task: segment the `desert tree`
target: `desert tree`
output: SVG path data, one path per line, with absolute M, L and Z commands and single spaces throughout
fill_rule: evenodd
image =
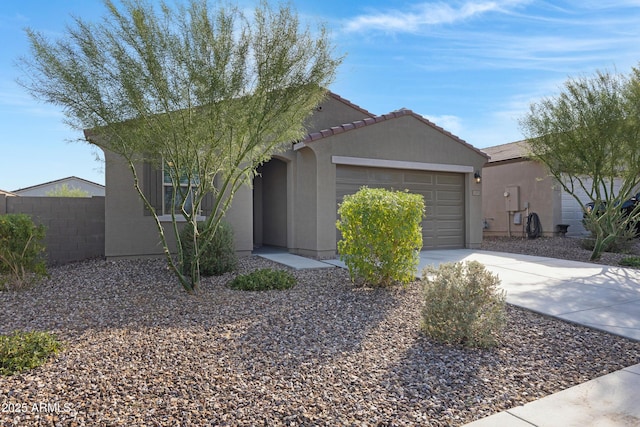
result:
M 574 197 L 586 213 L 585 224 L 595 237 L 591 260 L 598 259 L 603 251 L 633 227 L 638 217 L 638 209 L 625 216 L 620 208 L 625 200 L 629 199 L 637 189 L 640 178 L 640 74 L 635 68 L 629 76 L 610 72 L 598 71 L 592 76 L 567 79 L 561 93 L 532 104 L 529 111 L 519 122 L 530 148 L 531 157 L 543 163 L 550 173 L 566 192 Z M 586 206 L 587 202 L 593 202 L 595 208 L 588 210 Z M 587 194 L 588 200 L 581 200 L 580 194 Z
M 85 129 L 85 141 L 125 158 L 132 175 L 133 184 L 144 204 L 153 215 L 168 262 L 187 292 L 195 291 L 200 281 L 199 254 L 212 239 L 237 190 L 244 185 L 250 185 L 258 166 L 302 137 L 304 121 L 322 100 L 343 57 L 336 57 L 325 25 L 314 28 L 301 24 L 290 3 L 273 7 L 266 1 L 260 2 L 250 14 L 232 5 L 210 7 L 205 0 L 192 0 L 187 4 L 169 5 L 163 2 L 156 8 L 144 0 L 123 0 L 120 8 L 112 0 L 105 0 L 106 12 L 101 22 L 89 23 L 76 17 L 60 39 L 50 41 L 41 33 L 27 28 L 31 53 L 18 61 L 24 72 L 19 82 L 35 97 L 62 108 L 68 124 L 77 129 Z M 173 255 L 158 215 L 143 191 L 136 167 L 141 162 L 153 162 L 172 181 L 172 231 L 177 240 L 177 260 Z M 181 271 L 184 260 L 179 230 L 180 221 L 193 228 L 194 252 L 190 272 Z M 206 218 L 204 230 L 198 231 L 197 223 L 203 200 L 208 193 L 213 195 L 213 212 Z
M 87 191 L 80 188 L 73 187 L 69 187 L 65 182 L 61 186 L 57 186 L 53 189 L 47 192 L 45 196 L 52 197 L 67 197 L 78 198 L 91 197 L 91 194 Z

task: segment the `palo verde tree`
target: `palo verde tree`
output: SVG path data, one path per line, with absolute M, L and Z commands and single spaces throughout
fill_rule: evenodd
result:
M 124 157 L 132 173 L 133 184 L 144 204 L 153 214 L 169 264 L 187 291 L 194 291 L 200 282 L 198 255 L 213 237 L 237 190 L 243 185 L 250 185 L 257 167 L 303 135 L 303 123 L 323 98 L 342 58 L 335 57 L 326 28 L 321 25 L 316 31 L 301 25 L 297 15 L 287 3 L 273 8 L 265 1 L 260 2 L 251 17 L 231 5 L 210 8 L 205 0 L 192 0 L 186 5 L 169 6 L 163 1 L 158 10 L 144 0 L 122 0 L 120 9 L 110 0 L 105 0 L 107 15 L 99 23 L 88 23 L 76 18 L 61 39 L 50 41 L 43 34 L 27 29 L 32 54 L 20 61 L 26 76 L 19 82 L 36 97 L 62 108 L 70 125 L 78 129 L 90 129 L 85 133 L 87 142 Z M 162 224 L 142 189 L 136 166 L 142 161 L 155 163 L 172 182 L 172 231 L 178 241 L 176 262 L 170 251 Z M 194 250 L 190 274 L 182 273 L 180 267 L 184 261 L 177 219 L 182 217 L 193 228 Z M 213 193 L 215 203 L 202 231 L 198 231 L 197 220 L 203 198 Z
M 542 162 L 565 191 L 573 196 L 587 214 L 585 219 L 595 238 L 591 259 L 598 259 L 603 251 L 624 233 L 638 218 L 638 208 L 626 217 L 619 208 L 636 190 L 640 181 L 640 73 L 635 69 L 630 76 L 598 71 L 593 77 L 572 78 L 565 82 L 564 88 L 559 95 L 547 98 L 531 105 L 530 110 L 520 121 L 520 126 L 529 143 L 532 157 Z M 587 213 L 585 201 L 580 199 L 577 192 L 580 188 L 594 204 L 595 208 Z M 616 189 L 616 181 L 620 181 L 620 188 Z
M 51 190 L 46 193 L 46 196 L 51 197 L 71 197 L 76 198 L 91 197 L 89 192 L 80 188 L 73 187 L 69 187 L 65 182 L 60 186 L 58 186 Z

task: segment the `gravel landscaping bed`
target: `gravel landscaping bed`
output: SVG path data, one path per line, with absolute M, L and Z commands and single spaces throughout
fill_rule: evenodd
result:
M 418 283 L 392 289 L 353 288 L 346 271 L 338 268 L 292 271 L 299 283 L 291 290 L 250 293 L 226 288 L 232 275 L 206 279 L 197 295 L 187 295 L 160 260 L 101 261 L 97 260 L 53 268 L 49 279 L 37 287 L 17 293 L 0 292 L 0 334 L 18 329 L 52 331 L 64 342 L 64 350 L 42 367 L 9 377 L 0 377 L 0 425 L 127 425 L 189 426 L 216 425 L 240 426 L 319 425 L 398 426 L 414 425 L 457 426 L 547 395 L 640 362 L 640 343 L 570 324 L 508 306 L 508 325 L 499 347 L 485 351 L 436 344 L 419 333 L 421 297 Z M 240 273 L 263 267 L 284 268 L 256 256 L 241 260 Z
M 558 237 L 543 237 L 535 239 L 531 239 L 518 237 L 508 238 L 485 238 L 482 243 L 482 250 L 499 251 L 549 257 L 586 262 L 617 266 L 620 260 L 626 257 L 633 256 L 640 256 L 640 239 L 635 239 L 629 242 L 629 246 L 625 253 L 621 253 L 603 252 L 599 260 L 591 261 L 590 258 L 592 251 L 581 247 L 581 238 L 568 237 L 564 238 Z

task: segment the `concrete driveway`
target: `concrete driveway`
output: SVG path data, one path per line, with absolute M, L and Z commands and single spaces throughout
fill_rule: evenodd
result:
M 506 290 L 508 302 L 531 310 L 640 341 L 640 270 L 549 258 L 516 254 L 463 249 L 460 250 L 438 250 L 421 252 L 420 272 L 426 265 L 438 265 L 444 262 L 454 262 L 474 260 L 482 263 L 491 272 L 498 275 L 501 280 L 502 288 Z

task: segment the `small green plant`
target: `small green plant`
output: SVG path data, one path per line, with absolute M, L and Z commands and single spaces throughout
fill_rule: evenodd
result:
M 619 263 L 620 265 L 625 266 L 631 267 L 640 268 L 640 257 L 638 256 L 629 256 L 631 257 L 626 257 L 620 260 Z
M 296 280 L 294 276 L 287 271 L 281 270 L 276 270 L 267 268 L 254 271 L 248 274 L 239 275 L 229 283 L 229 288 L 248 291 L 278 290 L 288 289 L 292 287 L 296 284 Z
M 340 218 L 336 225 L 343 237 L 338 243 L 340 258 L 347 265 L 352 281 L 360 279 L 367 284 L 377 286 L 386 286 L 396 282 L 407 283 L 415 279 L 415 272 L 419 262 L 419 252 L 423 244 L 421 223 L 424 216 L 425 207 L 424 200 L 421 195 L 400 191 L 392 191 L 362 187 L 357 193 L 345 196 L 338 210 Z
M 454 344 L 459 344 L 470 347 L 489 347 L 497 344 L 497 338 L 505 323 L 505 292 L 499 289 L 500 280 L 484 268 L 477 260 L 464 263 L 442 263 L 439 268 L 429 267 L 424 270 L 422 281 L 425 304 L 422 313 L 422 330 L 429 336 L 439 341 Z
M 25 214 L 6 214 L 0 216 L 0 289 L 15 290 L 25 287 L 38 278 L 47 275 L 46 266 L 43 256 L 45 248 L 42 242 L 45 236 L 45 228 L 42 224 L 36 226 L 30 217 Z
M 48 358 L 61 350 L 62 346 L 52 334 L 45 332 L 26 332 L 16 331 L 8 335 L 0 335 L 0 375 L 12 375 L 19 372 L 37 367 L 45 363 Z
M 234 250 L 234 240 L 232 227 L 227 222 L 220 222 L 214 235 L 208 244 L 200 248 L 200 275 L 207 276 L 221 275 L 227 272 L 234 271 L 237 267 L 237 257 Z M 181 238 L 184 260 L 182 267 L 183 274 L 190 276 L 194 253 L 193 228 L 187 225 L 182 231 Z M 198 222 L 199 242 L 203 242 L 207 236 L 204 232 L 204 224 Z

